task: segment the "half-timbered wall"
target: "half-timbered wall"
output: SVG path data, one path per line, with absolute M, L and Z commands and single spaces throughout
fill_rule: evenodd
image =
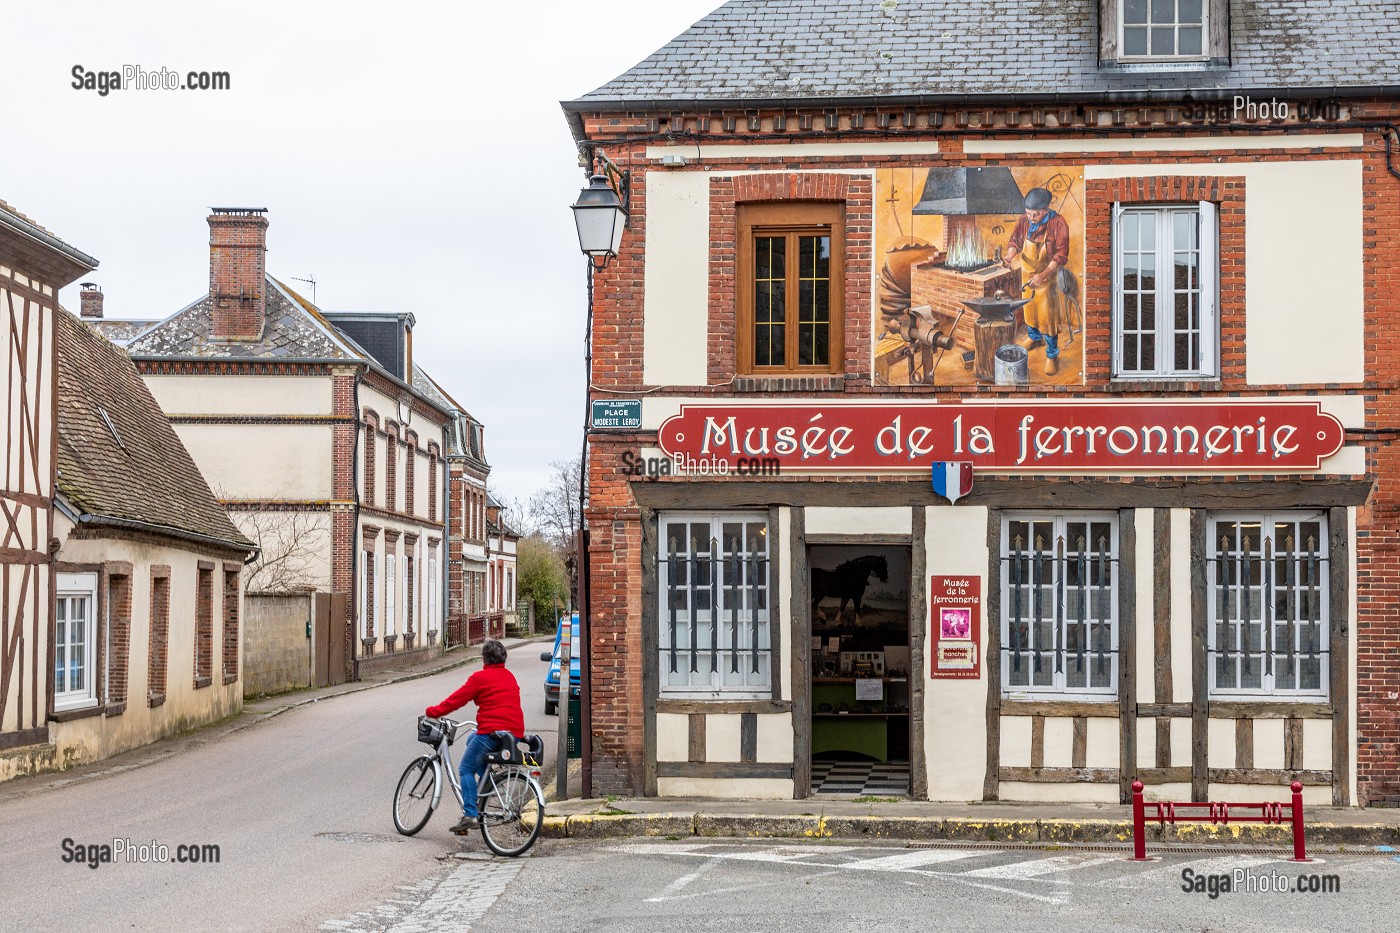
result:
M 0 380 L 4 393 L 5 460 L 0 475 L 0 749 L 46 741 L 50 659 L 49 633 L 52 625 L 52 574 L 48 554 L 52 520 L 54 432 L 54 327 L 55 287 L 5 265 L 0 254 Z

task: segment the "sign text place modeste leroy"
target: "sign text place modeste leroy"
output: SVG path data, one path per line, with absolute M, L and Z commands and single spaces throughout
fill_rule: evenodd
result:
M 706 463 L 750 457 L 777 458 L 783 472 L 898 473 L 927 471 L 932 460 L 967 460 L 980 470 L 1010 473 L 1099 472 L 1262 473 L 1314 471 L 1343 445 L 1343 425 L 1315 402 L 1019 403 L 828 405 L 806 403 L 716 406 L 686 405 L 659 428 L 659 445 L 669 455 Z

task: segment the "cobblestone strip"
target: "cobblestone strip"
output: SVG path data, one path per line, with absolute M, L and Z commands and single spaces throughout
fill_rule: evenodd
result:
M 328 933 L 428 933 L 441 930 L 469 931 L 471 923 L 483 916 L 523 867 L 521 859 L 494 859 L 489 861 L 454 862 L 456 867 L 413 885 L 402 885 L 393 898 L 373 908 L 355 913 L 345 918 L 324 922 L 320 928 Z

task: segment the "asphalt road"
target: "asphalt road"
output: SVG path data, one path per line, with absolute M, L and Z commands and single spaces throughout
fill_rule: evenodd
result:
M 932 929 L 998 933 L 1009 930 L 1119 933 L 1123 931 L 1366 931 L 1392 929 L 1400 864 L 1391 853 L 1339 856 L 1301 866 L 1263 856 L 1225 850 L 1171 855 L 1147 864 L 1131 863 L 1121 851 L 1014 849 L 948 846 L 923 848 L 748 840 L 688 840 L 555 842 L 543 845 L 471 928 L 476 933 L 511 933 L 524 929 L 657 933 L 780 931 L 868 933 L 876 929 Z M 1339 893 L 1228 892 L 1183 892 L 1183 870 L 1206 877 L 1217 876 L 1272 883 L 1275 871 L 1292 887 L 1299 873 L 1337 876 Z
M 479 836 L 458 840 L 446 831 L 458 815 L 447 791 L 441 808 L 417 838 L 399 837 L 390 821 L 393 790 L 405 765 L 425 748 L 416 742 L 415 722 L 424 707 L 449 695 L 480 662 L 470 667 L 314 703 L 151 765 L 4 801 L 0 806 L 0 878 L 4 878 L 0 926 L 7 929 L 306 930 L 402 895 L 401 888 L 439 881 L 461 862 L 441 861 L 455 851 L 485 851 Z M 527 728 L 553 740 L 558 717 L 544 717 L 540 642 L 513 649 L 509 665 L 522 686 Z M 118 839 L 167 846 L 172 862 L 99 863 L 97 868 L 62 858 Z M 219 847 L 216 863 L 184 864 L 173 862 L 180 844 Z

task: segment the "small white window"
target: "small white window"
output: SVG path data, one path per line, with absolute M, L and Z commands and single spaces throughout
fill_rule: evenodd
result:
M 659 561 L 660 684 L 662 692 L 702 697 L 744 695 L 758 698 L 771 695 L 771 640 L 769 626 L 769 591 L 770 569 L 766 516 L 739 514 L 699 515 L 667 514 L 661 521 L 662 552 Z
M 1116 206 L 1113 256 L 1114 372 L 1118 378 L 1215 378 L 1218 370 L 1218 321 L 1217 306 L 1218 248 L 1216 206 L 1209 201 L 1183 205 L 1159 206 Z
M 1329 587 L 1328 529 L 1325 514 L 1316 512 L 1214 516 L 1209 523 L 1207 574 L 1209 593 L 1209 638 L 1211 694 L 1324 699 L 1328 695 Z
M 1121 17 L 1120 47 L 1122 59 L 1169 59 L 1198 60 L 1205 57 L 1206 30 L 1206 0 L 1119 0 Z
M 397 601 L 397 563 L 396 554 L 391 552 L 385 555 L 385 581 L 386 599 L 385 626 L 384 635 L 389 636 L 396 635 L 397 629 L 398 606 Z
M 1034 694 L 1116 697 L 1118 678 L 1118 541 L 1116 517 L 1110 514 L 1058 516 L 1046 514 L 1006 515 L 1002 532 L 1002 591 L 1001 656 L 1003 692 L 1008 695 Z
M 56 711 L 97 705 L 96 644 L 97 640 L 96 609 L 97 576 L 90 573 L 59 573 L 57 581 L 57 598 L 55 610 L 54 651 L 54 703 Z

